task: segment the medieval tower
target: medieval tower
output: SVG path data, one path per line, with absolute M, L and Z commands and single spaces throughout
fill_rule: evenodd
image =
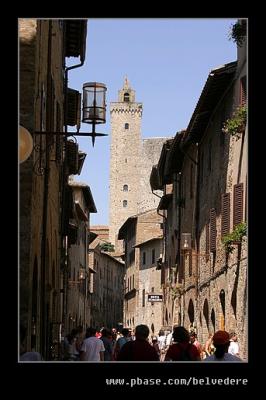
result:
M 141 131 L 142 104 L 135 102 L 135 91 L 131 89 L 128 81 L 126 77 L 123 87 L 119 92 L 118 102 L 113 102 L 110 104 L 111 122 L 111 146 L 110 169 L 110 207 L 109 230 L 109 239 L 111 243 L 115 244 L 118 231 L 119 228 L 128 217 L 137 213 L 139 179 L 140 175 L 140 163 Z
M 110 102 L 111 126 L 111 143 L 110 166 L 110 187 L 109 220 L 109 241 L 116 245 L 116 250 L 119 250 L 117 240 L 117 236 L 119 229 L 129 217 L 157 207 L 159 198 L 152 194 L 149 182 L 150 173 L 153 165 L 157 164 L 163 144 L 168 138 L 166 137 L 141 139 L 142 103 L 135 101 L 135 92 L 131 87 L 127 78 L 125 78 L 123 87 L 118 93 L 118 102 Z

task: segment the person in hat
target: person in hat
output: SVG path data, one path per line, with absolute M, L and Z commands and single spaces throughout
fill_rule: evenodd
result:
M 228 353 L 228 349 L 230 344 L 230 336 L 228 332 L 220 330 L 220 331 L 215 332 L 215 333 L 213 337 L 213 344 L 215 348 L 215 353 L 205 358 L 203 361 L 217 361 L 236 362 L 241 362 L 242 360 L 238 357 L 234 355 Z

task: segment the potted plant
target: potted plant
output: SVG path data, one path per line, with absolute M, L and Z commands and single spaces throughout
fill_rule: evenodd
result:
M 234 230 L 229 234 L 224 236 L 222 239 L 222 243 L 224 244 L 225 249 L 227 253 L 231 253 L 234 249 L 234 245 L 240 244 L 242 240 L 243 237 L 246 236 L 247 225 L 246 222 L 243 222 L 235 226 Z
M 240 20 L 231 26 L 231 29 L 229 33 L 229 40 L 233 40 L 237 45 L 241 47 L 243 44 L 246 37 L 246 20 Z
M 237 108 L 233 114 L 231 118 L 226 120 L 223 126 L 222 131 L 236 137 L 238 139 L 240 138 L 245 128 L 246 124 L 246 118 L 247 110 L 246 105 L 242 105 Z

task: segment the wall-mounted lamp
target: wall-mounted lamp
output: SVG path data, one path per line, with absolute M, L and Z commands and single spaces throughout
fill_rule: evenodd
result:
M 186 251 L 191 250 L 191 233 L 182 233 L 181 236 L 181 250 Z
M 83 109 L 82 122 L 92 124 L 92 132 L 79 132 L 79 127 L 77 132 L 53 132 L 37 131 L 34 133 L 39 134 L 64 135 L 65 136 L 91 136 L 93 147 L 94 145 L 96 136 L 107 136 L 107 134 L 99 133 L 95 133 L 95 124 L 106 123 L 106 107 L 105 98 L 107 87 L 102 83 L 92 82 L 88 82 L 83 85 Z
M 81 284 L 86 278 L 86 270 L 84 268 L 80 268 L 79 271 L 79 275 L 78 280 L 74 281 L 69 279 L 68 282 L 70 285 L 79 284 Z
M 33 149 L 33 140 L 32 136 L 27 129 L 20 125 L 19 130 L 19 159 L 20 163 L 21 163 L 27 160 L 31 154 L 31 153 Z
M 79 271 L 79 280 L 85 280 L 86 276 L 86 272 L 84 268 L 80 268 Z

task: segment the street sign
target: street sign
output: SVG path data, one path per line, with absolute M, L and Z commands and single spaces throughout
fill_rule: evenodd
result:
M 148 294 L 148 301 L 151 302 L 162 302 L 163 300 L 163 295 L 161 294 Z

